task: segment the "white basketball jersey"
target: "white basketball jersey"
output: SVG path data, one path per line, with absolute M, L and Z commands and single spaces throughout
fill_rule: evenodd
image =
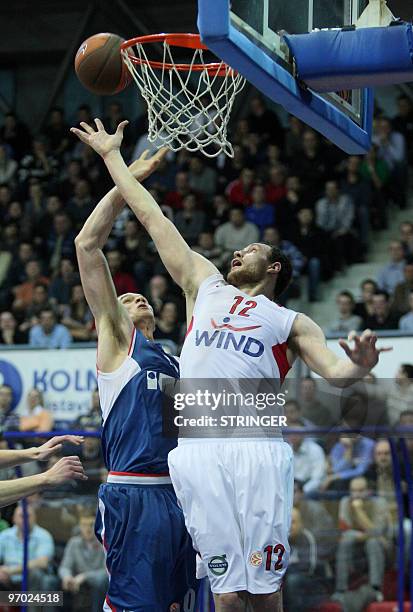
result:
M 222 274 L 214 274 L 203 281 L 199 288 L 192 317 L 181 353 L 180 364 L 180 378 L 222 378 L 279 379 L 282 383 L 290 367 L 287 360 L 287 341 L 297 313 L 289 309 L 279 306 L 263 295 L 252 297 L 233 286 L 225 283 Z

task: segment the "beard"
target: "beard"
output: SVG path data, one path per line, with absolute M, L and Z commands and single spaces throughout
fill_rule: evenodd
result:
M 265 278 L 267 265 L 266 264 L 260 265 L 256 264 L 254 265 L 244 265 L 230 269 L 227 275 L 227 282 L 232 285 L 238 288 L 242 286 L 257 284 Z

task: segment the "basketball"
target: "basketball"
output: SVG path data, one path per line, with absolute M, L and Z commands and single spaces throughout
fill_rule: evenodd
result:
M 131 80 L 130 74 L 122 59 L 120 51 L 120 47 L 124 39 L 115 34 L 109 33 L 100 33 L 90 37 L 83 42 L 76 54 L 75 61 L 75 70 L 79 79 L 86 89 L 97 95 L 110 95 L 118 93 L 124 90 L 129 84 Z

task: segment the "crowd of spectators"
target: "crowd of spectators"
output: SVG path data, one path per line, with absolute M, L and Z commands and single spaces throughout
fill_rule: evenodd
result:
M 375 119 L 374 145 L 366 157 L 347 156 L 292 116 L 286 129 L 257 95 L 250 102 L 248 115 L 233 125 L 234 158 L 209 159 L 183 151 L 167 155 L 145 185 L 191 246 L 225 273 L 234 251 L 259 240 L 283 249 L 292 261 L 293 280 L 281 303 L 303 295 L 310 301 L 318 301 L 320 281 L 330 279 L 353 263 L 368 259 L 371 230 L 386 229 L 390 205 L 406 208 L 408 166 L 413 160 L 411 132 L 413 106 L 408 98 L 400 96 L 397 116 L 392 121 L 380 115 Z M 308 436 L 308 426 L 358 425 L 357 417 L 375 415 L 375 424 L 413 425 L 413 365 L 401 365 L 385 402 L 373 376 L 366 379 L 365 389 L 350 396 L 337 410 L 323 400 L 312 377 L 301 380 L 298 396 L 286 404 L 287 423 L 299 432 L 288 437 L 294 453 L 295 487 L 291 534 L 292 554 L 285 585 L 285 610 L 312 609 L 333 593 L 344 606 L 347 595 L 357 592 L 359 599 L 380 599 L 386 570 L 395 564 L 397 508 L 388 442 L 375 436 Z M 33 133 L 12 112 L 6 115 L 0 129 L 0 345 L 27 344 L 41 348 L 66 348 L 72 343 L 97 340 L 94 323 L 80 283 L 73 240 L 97 202 L 112 185 L 100 158 L 89 148 L 72 137 L 63 109 L 53 108 L 43 130 Z M 30 587 L 39 590 L 62 588 L 70 599 L 67 610 L 99 610 L 107 582 L 103 553 L 93 537 L 93 515 L 87 505 L 53 505 L 54 500 L 78 496 L 94 504 L 98 486 L 106 475 L 98 438 L 88 437 L 80 452 L 89 483 L 65 484 L 48 499 L 47 493 L 30 501 Z M 127 207 L 116 221 L 105 251 L 117 294 L 139 291 L 147 296 L 157 317 L 156 340 L 168 341 L 175 351 L 182 343 L 185 331 L 185 309 L 181 293 L 171 281 L 150 240 Z M 376 278 L 363 280 L 359 301 L 347 290 L 337 295 L 338 312 L 328 331 L 342 333 L 361 328 L 413 330 L 413 223 L 406 215 L 399 238 L 389 244 L 389 262 Z M 21 508 L 2 512 L 0 540 L 0 586 L 5 589 L 18 588 L 21 580 Z M 17 415 L 11 412 L 12 390 L 6 385 L 0 386 L 0 417 L 5 428 L 36 432 L 53 429 L 54 419 L 38 389 L 29 391 L 26 408 Z M 144 119 L 135 121 L 125 131 L 123 154 L 129 162 L 149 147 Z M 99 431 L 101 420 L 98 393 L 93 393 L 90 411 L 78 418 L 77 426 L 84 431 Z M 125 116 L 119 103 L 111 103 L 103 124 L 112 131 Z M 90 109 L 86 105 L 79 107 L 75 123 L 92 121 Z M 361 567 L 367 578 L 363 587 L 354 579 Z M 412 440 L 407 441 L 408 452 L 413 461 Z M 363 407 L 375 405 L 368 415 Z
M 405 208 L 408 164 L 412 157 L 408 135 L 413 116 L 413 107 L 407 97 L 400 96 L 398 113 L 393 121 L 379 114 L 375 119 L 374 146 L 366 157 L 348 156 L 292 116 L 286 129 L 258 95 L 250 101 L 248 114 L 232 127 L 233 159 L 222 156 L 212 160 L 183 151 L 169 154 L 145 184 L 192 247 L 207 256 L 225 273 L 234 250 L 260 240 L 284 248 L 293 263 L 294 279 L 282 301 L 304 295 L 311 301 L 318 300 L 320 280 L 326 280 L 350 264 L 368 258 L 370 230 L 386 228 L 389 203 Z M 73 239 L 92 209 L 112 184 L 99 156 L 69 133 L 69 119 L 60 108 L 52 108 L 43 130 L 32 131 L 12 113 L 6 114 L 0 129 L 0 208 L 2 219 L 0 234 L 0 344 L 27 343 L 37 347 L 63 348 L 74 342 L 96 340 L 96 331 L 79 282 Z M 117 292 L 138 291 L 150 295 L 158 318 L 158 339 L 163 334 L 179 346 L 183 336 L 184 310 L 180 293 L 171 282 L 148 237 L 126 207 L 118 219 L 105 249 Z M 406 221 L 400 229 L 400 242 L 391 246 L 389 268 L 377 280 L 376 292 L 382 292 L 371 300 L 369 315 L 378 328 L 400 325 L 404 331 L 412 326 L 413 223 Z M 139 117 L 126 131 L 122 153 L 129 162 L 148 146 L 145 119 Z M 351 296 L 339 295 L 341 313 L 333 328 L 340 330 L 353 321 L 349 307 Z M 120 104 L 111 102 L 103 124 L 112 131 L 118 121 L 125 118 Z M 89 106 L 80 106 L 74 123 L 93 120 Z

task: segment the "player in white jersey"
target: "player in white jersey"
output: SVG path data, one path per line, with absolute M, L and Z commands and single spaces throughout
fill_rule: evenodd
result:
M 114 135 L 108 135 L 97 118 L 96 129 L 85 125 L 83 130 L 72 130 L 100 154 L 123 197 L 150 235 L 168 271 L 186 295 L 188 331 L 181 358 L 181 377 L 186 378 L 270 378 L 282 380 L 296 357 L 300 356 L 309 368 L 324 378 L 344 387 L 367 374 L 377 363 L 381 349 L 376 348 L 377 337 L 368 329 L 359 336 L 353 332 L 348 338 L 355 345 L 339 340 L 348 358 L 341 359 L 327 348 L 323 331 L 307 316 L 277 306 L 274 302 L 288 285 L 291 278 L 291 264 L 281 251 L 264 244 L 253 244 L 235 253 L 226 282 L 213 264 L 191 249 L 148 192 L 134 180 L 120 154 L 123 130 L 127 122 L 122 122 Z M 288 535 L 291 511 L 293 481 L 291 448 L 281 440 L 228 440 L 224 442 L 198 438 L 181 444 L 170 454 L 169 463 L 172 480 L 185 514 L 186 524 L 209 577 L 218 612 L 244 610 L 248 601 L 254 611 L 281 610 L 280 585 L 288 563 Z

